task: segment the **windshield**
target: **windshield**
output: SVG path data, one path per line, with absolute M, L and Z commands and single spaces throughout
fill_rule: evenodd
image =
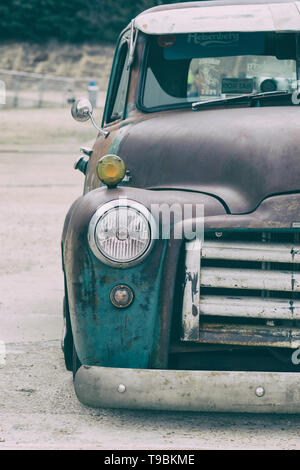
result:
M 227 33 L 195 33 L 175 35 L 149 37 L 149 46 L 142 90 L 141 105 L 145 110 L 150 111 L 179 107 L 191 106 L 191 102 L 222 99 L 243 94 L 277 91 L 293 91 L 296 87 L 296 42 L 295 35 L 291 33 Z

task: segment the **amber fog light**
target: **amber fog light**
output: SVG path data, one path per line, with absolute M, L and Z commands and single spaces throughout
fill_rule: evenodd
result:
M 116 155 L 106 155 L 100 159 L 97 165 L 97 172 L 99 179 L 109 187 L 115 187 L 124 178 L 126 169 L 125 170 L 125 165 L 122 159 Z
M 131 305 L 132 301 L 133 303 L 134 295 L 132 290 L 129 286 L 125 285 L 117 285 L 111 290 L 110 295 L 110 299 L 113 305 L 118 308 L 125 308 Z

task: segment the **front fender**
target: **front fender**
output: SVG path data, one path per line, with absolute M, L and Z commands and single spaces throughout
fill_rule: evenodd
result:
M 176 272 L 182 240 L 157 240 L 148 256 L 138 265 L 122 269 L 105 265 L 93 254 L 89 246 L 87 234 L 89 222 L 98 207 L 105 203 L 122 197 L 134 200 L 150 208 L 151 204 L 173 203 L 188 204 L 204 203 L 205 214 L 221 215 L 225 213 L 222 204 L 215 198 L 197 193 L 177 191 L 152 191 L 140 189 L 119 187 L 115 189 L 100 188 L 90 192 L 78 199 L 72 206 L 66 218 L 62 239 L 63 255 L 63 263 L 67 284 L 70 315 L 75 347 L 80 361 L 84 364 L 108 367 L 133 368 L 159 368 L 167 366 L 168 346 L 174 295 Z M 111 304 L 109 296 L 111 289 L 118 284 L 127 284 L 133 289 L 135 297 L 134 301 L 127 309 L 118 309 Z

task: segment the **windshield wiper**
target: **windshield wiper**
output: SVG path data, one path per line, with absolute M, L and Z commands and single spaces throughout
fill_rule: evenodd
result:
M 239 102 L 243 103 L 245 102 L 250 103 L 254 100 L 258 100 L 263 99 L 270 97 L 281 96 L 285 96 L 292 95 L 292 92 L 288 91 L 274 91 L 270 92 L 255 93 L 239 95 L 234 97 L 230 97 L 222 99 L 202 101 L 200 102 L 196 102 L 192 104 L 192 110 L 197 111 L 204 107 L 223 105 L 223 104 Z

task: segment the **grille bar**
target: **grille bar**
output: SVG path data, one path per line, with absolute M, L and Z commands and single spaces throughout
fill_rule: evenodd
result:
M 251 297 L 201 296 L 200 301 L 200 315 L 213 316 L 249 318 L 275 319 L 290 320 L 300 320 L 300 301 L 284 299 L 266 299 L 258 297 Z
M 199 324 L 200 302 L 200 276 L 201 254 L 201 241 L 197 239 L 190 242 L 186 243 L 185 277 L 185 286 L 183 300 L 182 318 L 183 330 L 183 335 L 182 339 L 185 341 L 195 341 L 199 340 Z
M 253 269 L 241 269 L 219 268 L 213 268 L 203 267 L 201 271 L 201 287 L 224 288 L 233 289 L 262 290 L 281 291 L 300 292 L 300 273 L 296 273 L 285 271 L 268 271 Z
M 241 242 L 226 242 L 222 241 L 218 242 L 212 241 L 208 241 L 203 245 L 202 252 L 202 258 L 206 259 L 208 258 L 212 259 L 233 260 L 246 261 L 269 262 L 294 263 L 300 263 L 300 245 L 275 243 L 265 244 L 267 243 Z
M 299 348 L 300 344 L 300 328 L 282 328 L 267 326 L 243 325 L 230 324 L 226 325 L 218 323 L 205 323 L 201 325 L 200 332 L 200 342 L 203 343 L 224 344 L 239 345 L 290 348 Z

